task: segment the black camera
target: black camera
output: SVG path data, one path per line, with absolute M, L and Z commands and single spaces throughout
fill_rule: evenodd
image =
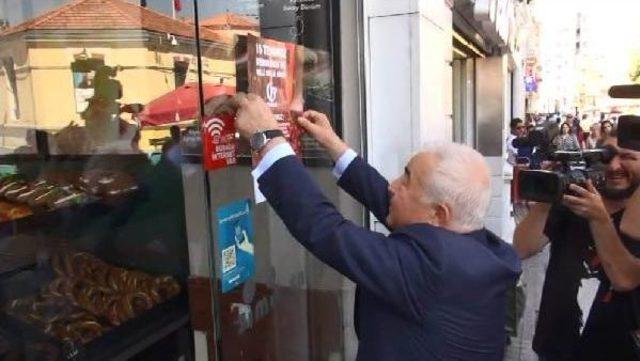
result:
M 513 147 L 519 150 L 523 148 L 531 148 L 531 159 L 528 159 L 528 162 L 520 163 L 522 162 L 516 162 L 520 164 L 528 163 L 531 169 L 538 169 L 542 160 L 548 158 L 551 148 L 551 143 L 549 135 L 548 128 L 544 126 L 536 126 L 531 129 L 526 137 L 515 138 L 512 142 Z
M 618 143 L 620 147 L 637 151 L 640 151 L 640 117 L 632 115 L 622 115 L 618 121 Z M 633 84 L 631 85 L 624 85 L 612 86 L 609 91 L 609 95 L 613 98 L 634 99 L 640 98 L 640 84 Z
M 546 203 L 561 202 L 563 194 L 569 193 L 569 185 L 574 184 L 585 186 L 589 179 L 597 189 L 602 189 L 605 184 L 606 164 L 611 161 L 616 152 L 612 147 L 599 149 L 571 152 L 573 151 L 555 151 L 547 158 L 558 163 L 553 170 L 524 170 L 519 173 L 518 183 L 519 193 L 522 199 Z
M 544 127 L 535 127 L 530 131 L 526 137 L 516 138 L 513 140 L 512 145 L 517 148 L 524 147 L 536 147 L 543 146 L 549 143 L 547 137 L 546 131 Z
M 624 115 L 619 117 L 618 124 L 618 145 L 622 148 L 630 149 L 636 151 L 640 151 L 640 116 L 630 115 Z

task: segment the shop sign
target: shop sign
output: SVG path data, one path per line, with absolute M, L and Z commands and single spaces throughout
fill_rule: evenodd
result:
M 537 84 L 534 76 L 525 76 L 525 91 L 528 92 L 536 92 L 537 90 Z
M 264 34 L 266 30 L 275 30 L 266 32 L 271 36 L 276 35 L 279 40 L 296 42 L 302 36 L 309 32 L 312 33 L 316 30 L 312 28 L 313 24 L 306 24 L 310 16 L 323 16 L 327 10 L 327 0 L 260 0 L 260 16 L 262 33 Z
M 221 113 L 202 121 L 203 163 L 205 170 L 213 170 L 226 167 L 237 163 L 237 148 L 236 131 L 234 121 L 234 115 L 230 113 Z
M 537 80 L 536 75 L 531 65 L 527 65 L 526 67 L 524 80 L 525 82 L 525 91 L 528 92 L 537 92 Z
M 250 278 L 254 276 L 255 270 L 254 241 L 255 234 L 253 224 L 253 214 L 249 200 L 243 200 L 229 204 L 218 209 L 217 214 L 218 238 L 218 248 L 220 263 L 220 275 L 223 293 L 227 293 Z
M 302 114 L 304 102 L 302 92 L 302 73 L 303 49 L 292 43 L 287 43 L 274 40 L 261 38 L 251 35 L 246 36 L 246 57 L 242 54 L 237 54 L 238 72 L 246 72 L 246 82 L 247 91 L 261 96 L 271 109 L 281 129 L 297 154 L 301 154 L 302 146 L 300 138 L 302 133 L 294 118 Z M 246 58 L 246 64 L 242 60 Z M 243 86 L 239 85 L 239 90 Z

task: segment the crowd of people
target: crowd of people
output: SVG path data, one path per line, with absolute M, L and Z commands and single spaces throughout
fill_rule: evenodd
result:
M 542 132 L 543 138 L 548 142 L 544 146 L 550 151 L 578 151 L 586 149 L 596 149 L 601 147 L 610 136 L 616 125 L 617 117 L 604 118 L 599 121 L 591 121 L 588 115 L 584 114 L 580 117 L 570 114 L 563 115 L 557 114 L 537 114 L 528 116 L 524 119 L 514 118 L 510 124 L 510 133 L 507 139 L 507 161 L 514 166 L 520 166 L 525 165 L 530 168 L 538 168 L 541 162 L 540 154 L 536 155 L 536 151 L 540 149 L 541 144 L 530 144 L 522 141 L 520 145 L 512 143 L 516 139 L 527 139 L 536 130 Z
M 639 287 L 640 277 L 640 249 L 638 241 L 638 229 L 632 230 L 629 225 L 637 223 L 637 218 L 632 220 L 640 201 L 638 186 L 640 152 L 624 148 L 618 144 L 617 118 L 603 118 L 599 121 L 591 122 L 588 116 L 562 115 L 530 115 L 524 120 L 516 118 L 511 121 L 507 145 L 508 162 L 513 166 L 512 198 L 513 214 L 517 224 L 512 244 L 523 260 L 537 254 L 549 243 L 549 257 L 532 347 L 542 361 L 587 360 L 640 360 L 640 351 L 638 321 L 640 317 Z M 558 170 L 553 153 L 560 151 L 573 152 L 600 148 L 612 150 L 612 158 L 604 164 L 605 180 L 597 189 L 593 184 L 571 185 L 561 200 L 554 203 L 537 203 L 521 199 L 519 187 L 523 169 Z M 578 304 L 578 293 L 585 278 L 597 278 L 600 283 L 590 310 L 581 310 Z M 583 311 L 588 314 L 583 324 Z

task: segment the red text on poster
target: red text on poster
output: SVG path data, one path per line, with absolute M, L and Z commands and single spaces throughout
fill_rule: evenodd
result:
M 295 44 L 266 39 L 248 35 L 247 40 L 247 51 L 248 91 L 262 97 L 273 111 L 275 117 L 278 121 L 281 129 L 298 155 L 302 152 L 301 131 L 294 118 L 302 114 L 304 103 L 302 94 L 303 56 L 303 49 Z

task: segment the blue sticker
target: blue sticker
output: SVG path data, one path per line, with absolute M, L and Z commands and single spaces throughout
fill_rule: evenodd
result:
M 254 229 L 252 219 L 252 211 L 249 200 L 243 200 L 229 204 L 218 209 L 217 214 L 219 247 L 220 257 L 220 270 L 222 286 L 222 292 L 225 293 L 231 290 L 253 276 L 255 272 L 254 243 Z

